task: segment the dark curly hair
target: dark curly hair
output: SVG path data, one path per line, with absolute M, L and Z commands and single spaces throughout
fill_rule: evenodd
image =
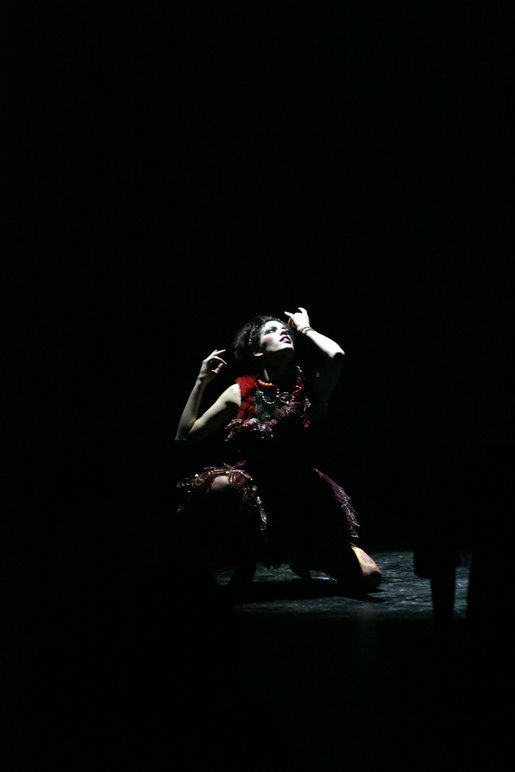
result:
M 257 371 L 257 365 L 255 360 L 253 354 L 259 351 L 260 330 L 264 324 L 269 321 L 279 321 L 282 325 L 286 322 L 275 315 L 269 314 L 257 314 L 241 327 L 233 338 L 232 349 L 235 367 L 242 373 L 252 373 Z M 295 344 L 295 330 L 292 328 L 288 329 Z

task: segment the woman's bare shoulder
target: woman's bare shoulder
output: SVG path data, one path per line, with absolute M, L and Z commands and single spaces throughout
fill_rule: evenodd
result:
M 238 407 L 241 405 L 241 392 L 240 387 L 238 383 L 233 383 L 222 393 L 221 398 L 229 405 L 234 405 Z

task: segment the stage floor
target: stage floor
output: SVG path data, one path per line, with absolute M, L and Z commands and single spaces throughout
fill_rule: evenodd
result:
M 472 762 L 490 764 L 495 756 L 498 769 L 510 761 L 501 749 L 503 736 L 497 713 L 498 686 L 490 676 L 491 668 L 480 661 L 467 635 L 466 620 L 469 567 L 466 561 L 457 569 L 454 618 L 450 630 L 438 632 L 433 623 L 430 582 L 413 574 L 413 553 L 403 551 L 371 553 L 383 572 L 381 588 L 362 599 L 337 594 L 335 584 L 319 573 L 311 584 L 298 579 L 287 567 L 277 570 L 258 567 L 252 589 L 232 605 L 237 642 L 231 677 L 221 683 L 212 733 L 221 758 L 230 747 L 241 765 L 252 747 L 250 769 L 269 770 L 340 770 L 346 767 L 370 770 L 371 765 L 394 769 L 426 770 L 461 768 Z M 226 584 L 230 572 L 218 571 L 218 582 Z
M 466 603 L 469 568 L 466 564 L 458 567 L 455 612 L 452 627 L 444 633 L 434 629 L 429 582 L 413 575 L 413 553 L 401 551 L 371 553 L 383 572 L 383 581 L 378 590 L 361 599 L 338 594 L 334 583 L 318 574 L 311 583 L 302 582 L 289 569 L 269 570 L 259 566 L 253 585 L 246 594 L 232 601 L 225 589 L 179 595 L 172 577 L 116 574 L 88 595 L 90 608 L 79 598 L 56 620 L 52 636 L 26 638 L 31 648 L 31 669 L 24 668 L 23 688 L 18 695 L 22 717 L 12 726 L 18 749 L 52 761 L 52 766 L 76 772 L 105 769 L 192 772 L 214 768 L 229 772 L 323 772 L 378 769 L 428 771 L 466 768 L 473 763 L 498 772 L 512 766 L 512 755 L 508 745 L 506 698 L 511 694 L 505 685 L 503 664 L 472 642 L 467 631 Z M 227 584 L 230 571 L 217 571 L 220 584 Z
M 335 621 L 346 619 L 356 621 L 364 617 L 370 622 L 391 619 L 420 621 L 432 619 L 431 587 L 428 580 L 419 578 L 413 573 L 413 553 L 406 551 L 374 552 L 372 556 L 384 575 L 378 590 L 363 598 L 348 597 L 339 593 L 336 584 L 322 573 L 312 572 L 312 582 L 305 582 L 298 577 L 286 566 L 275 569 L 258 565 L 252 586 L 234 606 L 238 616 L 277 617 L 285 615 L 293 622 L 292 616 L 301 615 L 318 621 L 322 618 L 331 618 Z M 455 620 L 464 620 L 466 613 L 469 567 L 466 555 L 456 572 Z M 227 585 L 231 575 L 231 570 L 218 570 L 213 573 L 220 585 Z

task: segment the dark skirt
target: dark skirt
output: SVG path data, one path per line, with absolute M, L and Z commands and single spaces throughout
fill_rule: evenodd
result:
M 250 474 L 245 460 L 232 465 L 226 464 L 205 468 L 200 472 L 182 480 L 177 484 L 182 494 L 178 509 L 178 515 L 182 522 L 195 526 L 198 539 L 237 551 L 244 542 L 246 551 L 252 542 L 256 553 L 265 564 L 277 567 L 286 561 L 298 572 L 320 569 L 334 576 L 357 535 L 358 522 L 349 496 L 341 486 L 316 467 L 290 469 L 286 463 L 266 466 L 261 475 Z M 213 481 L 221 476 L 226 477 L 230 493 L 223 504 L 217 494 L 209 494 Z

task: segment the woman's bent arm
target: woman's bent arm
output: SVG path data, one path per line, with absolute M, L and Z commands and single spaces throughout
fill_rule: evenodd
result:
M 181 415 L 175 439 L 179 442 L 188 443 L 195 442 L 208 436 L 218 429 L 224 426 L 236 413 L 241 403 L 240 388 L 235 384 L 226 389 L 207 411 L 199 418 L 200 405 L 206 385 L 215 378 L 226 364 L 220 355 L 226 350 L 222 350 L 215 350 L 203 360 L 198 376 Z
M 208 437 L 215 431 L 224 427 L 236 415 L 241 403 L 240 387 L 236 384 L 229 386 L 207 410 L 198 418 L 201 399 L 206 384 L 197 380 L 187 401 L 180 419 L 175 439 L 179 442 L 190 444 Z
M 325 363 L 321 370 L 316 386 L 316 409 L 322 409 L 334 390 L 341 373 L 345 353 L 339 344 L 311 327 L 308 312 L 300 306 L 296 313 L 285 312 L 289 319 L 289 324 L 295 328 L 297 332 L 307 337 L 326 358 Z

